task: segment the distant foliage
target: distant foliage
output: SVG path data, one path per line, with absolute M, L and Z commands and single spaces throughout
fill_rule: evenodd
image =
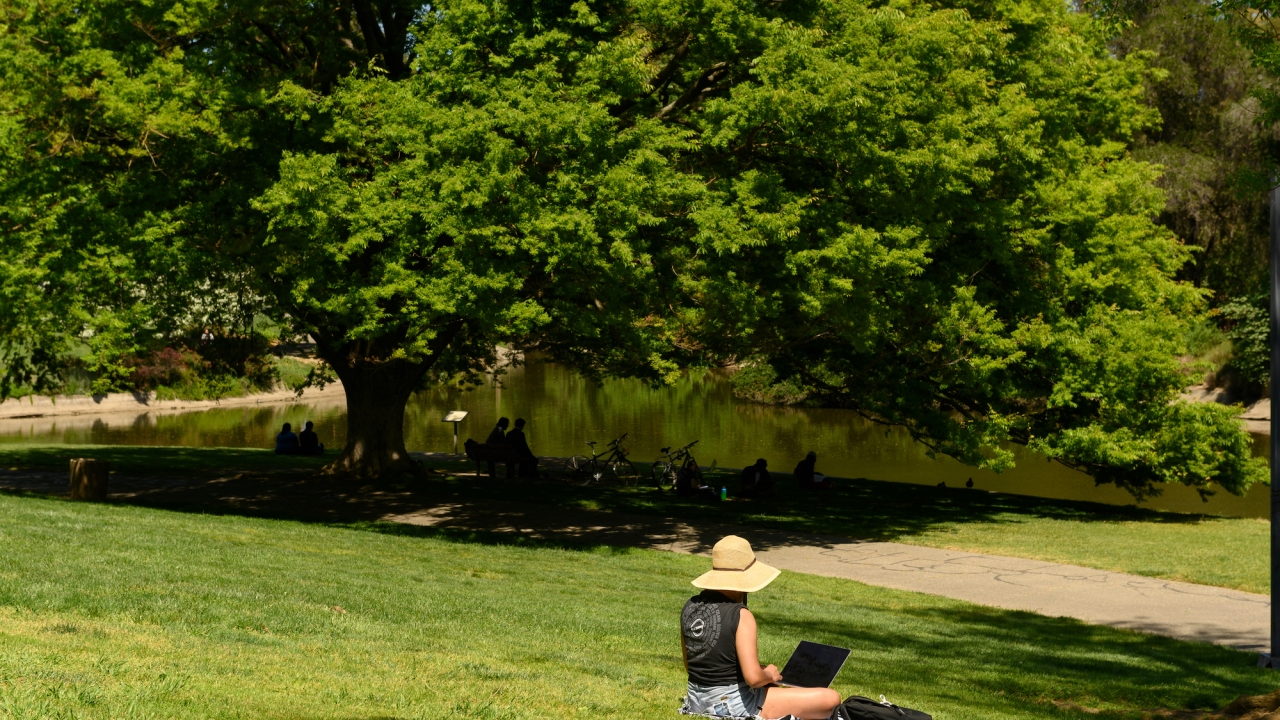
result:
M 753 361 L 745 365 L 734 374 L 731 381 L 736 396 L 750 401 L 765 404 L 790 405 L 803 404 L 807 397 L 807 392 L 803 386 L 794 380 L 779 381 L 773 368 L 765 362 Z
M 178 384 L 201 370 L 207 370 L 211 366 L 199 355 L 189 351 L 179 350 L 172 347 L 166 347 L 141 358 L 129 358 L 125 360 L 125 366 L 133 368 L 130 377 L 131 383 L 137 390 L 152 390 L 158 386 Z
M 1269 387 L 1271 360 L 1269 314 L 1266 295 L 1225 303 L 1218 311 L 1226 326 L 1226 333 L 1232 343 L 1233 353 L 1228 366 L 1242 379 L 1258 388 Z
M 1235 15 L 1216 12 L 1212 4 L 1198 0 L 1155 0 L 1131 4 L 1131 23 L 1111 44 L 1119 55 L 1143 54 L 1150 69 L 1144 79 L 1146 100 L 1160 112 L 1160 123 L 1143 128 L 1134 138 L 1134 157 L 1163 167 L 1157 183 L 1166 193 L 1166 203 L 1157 220 L 1198 250 L 1181 271 L 1181 276 L 1213 291 L 1218 301 L 1255 292 L 1267 276 L 1268 240 L 1268 174 L 1277 145 L 1277 131 L 1262 119 L 1265 110 L 1256 93 L 1268 83 L 1239 36 L 1240 22 Z

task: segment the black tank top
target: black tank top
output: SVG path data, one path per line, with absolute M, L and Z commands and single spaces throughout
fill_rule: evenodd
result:
M 681 616 L 681 628 L 687 654 L 689 681 L 693 684 L 706 687 L 732 685 L 745 682 L 738 660 L 736 648 L 736 636 L 741 610 L 745 608 L 744 604 L 731 601 L 724 595 L 714 590 L 705 590 L 686 603 Z

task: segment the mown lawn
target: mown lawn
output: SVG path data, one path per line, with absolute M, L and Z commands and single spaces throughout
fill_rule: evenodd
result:
M 675 619 L 706 559 L 651 551 L 493 544 L 394 525 L 338 527 L 265 519 L 205 515 L 0 494 L 0 718 L 210 717 L 227 718 L 672 718 L 683 689 Z M 880 694 L 934 714 L 937 719 L 1140 718 L 1153 711 L 1222 705 L 1238 694 L 1275 690 L 1275 673 L 1257 669 L 1247 653 L 863 585 L 848 581 L 788 573 L 750 602 L 762 623 L 762 654 L 780 663 L 800 638 L 851 647 L 854 653 L 835 685 L 843 693 Z
M 459 478 L 450 474 L 474 467 L 466 463 L 435 463 L 441 475 L 408 481 L 439 499 L 474 500 L 493 499 L 682 518 L 697 522 L 723 522 L 1032 558 L 1265 593 L 1270 589 L 1268 521 L 1170 513 L 1127 507 L 864 480 L 841 481 L 831 493 L 802 493 L 784 475 L 778 498 L 767 501 L 736 500 L 712 506 L 686 501 L 650 488 L 576 487 L 556 482 L 511 482 Z M 88 455 L 110 460 L 114 471 L 126 474 L 183 476 L 248 470 L 266 472 L 289 468 L 321 468 L 327 458 L 277 456 L 266 450 L 210 448 L 40 445 L 0 445 L 0 467 L 66 469 L 70 457 Z M 734 487 L 734 477 L 712 473 L 709 481 Z

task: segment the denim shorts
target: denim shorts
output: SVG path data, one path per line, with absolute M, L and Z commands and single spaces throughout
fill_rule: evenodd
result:
M 687 714 L 710 715 L 720 717 L 751 718 L 760 716 L 765 699 L 767 688 L 753 688 L 746 684 L 704 687 L 689 683 L 686 698 L 680 712 Z

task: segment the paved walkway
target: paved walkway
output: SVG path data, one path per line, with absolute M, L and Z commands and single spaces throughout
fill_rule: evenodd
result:
M 733 532 L 749 539 L 763 561 L 785 570 L 849 579 L 873 585 L 927 593 L 996 607 L 1027 611 L 1157 634 L 1185 640 L 1209 642 L 1258 652 L 1269 646 L 1270 599 L 1265 595 L 1039 561 L 881 542 L 850 542 L 844 539 L 731 526 L 694 527 L 682 522 L 642 516 L 509 505 L 466 503 L 386 516 L 387 520 L 427 526 L 514 533 L 541 539 L 637 546 L 683 553 L 708 554 L 717 539 Z

